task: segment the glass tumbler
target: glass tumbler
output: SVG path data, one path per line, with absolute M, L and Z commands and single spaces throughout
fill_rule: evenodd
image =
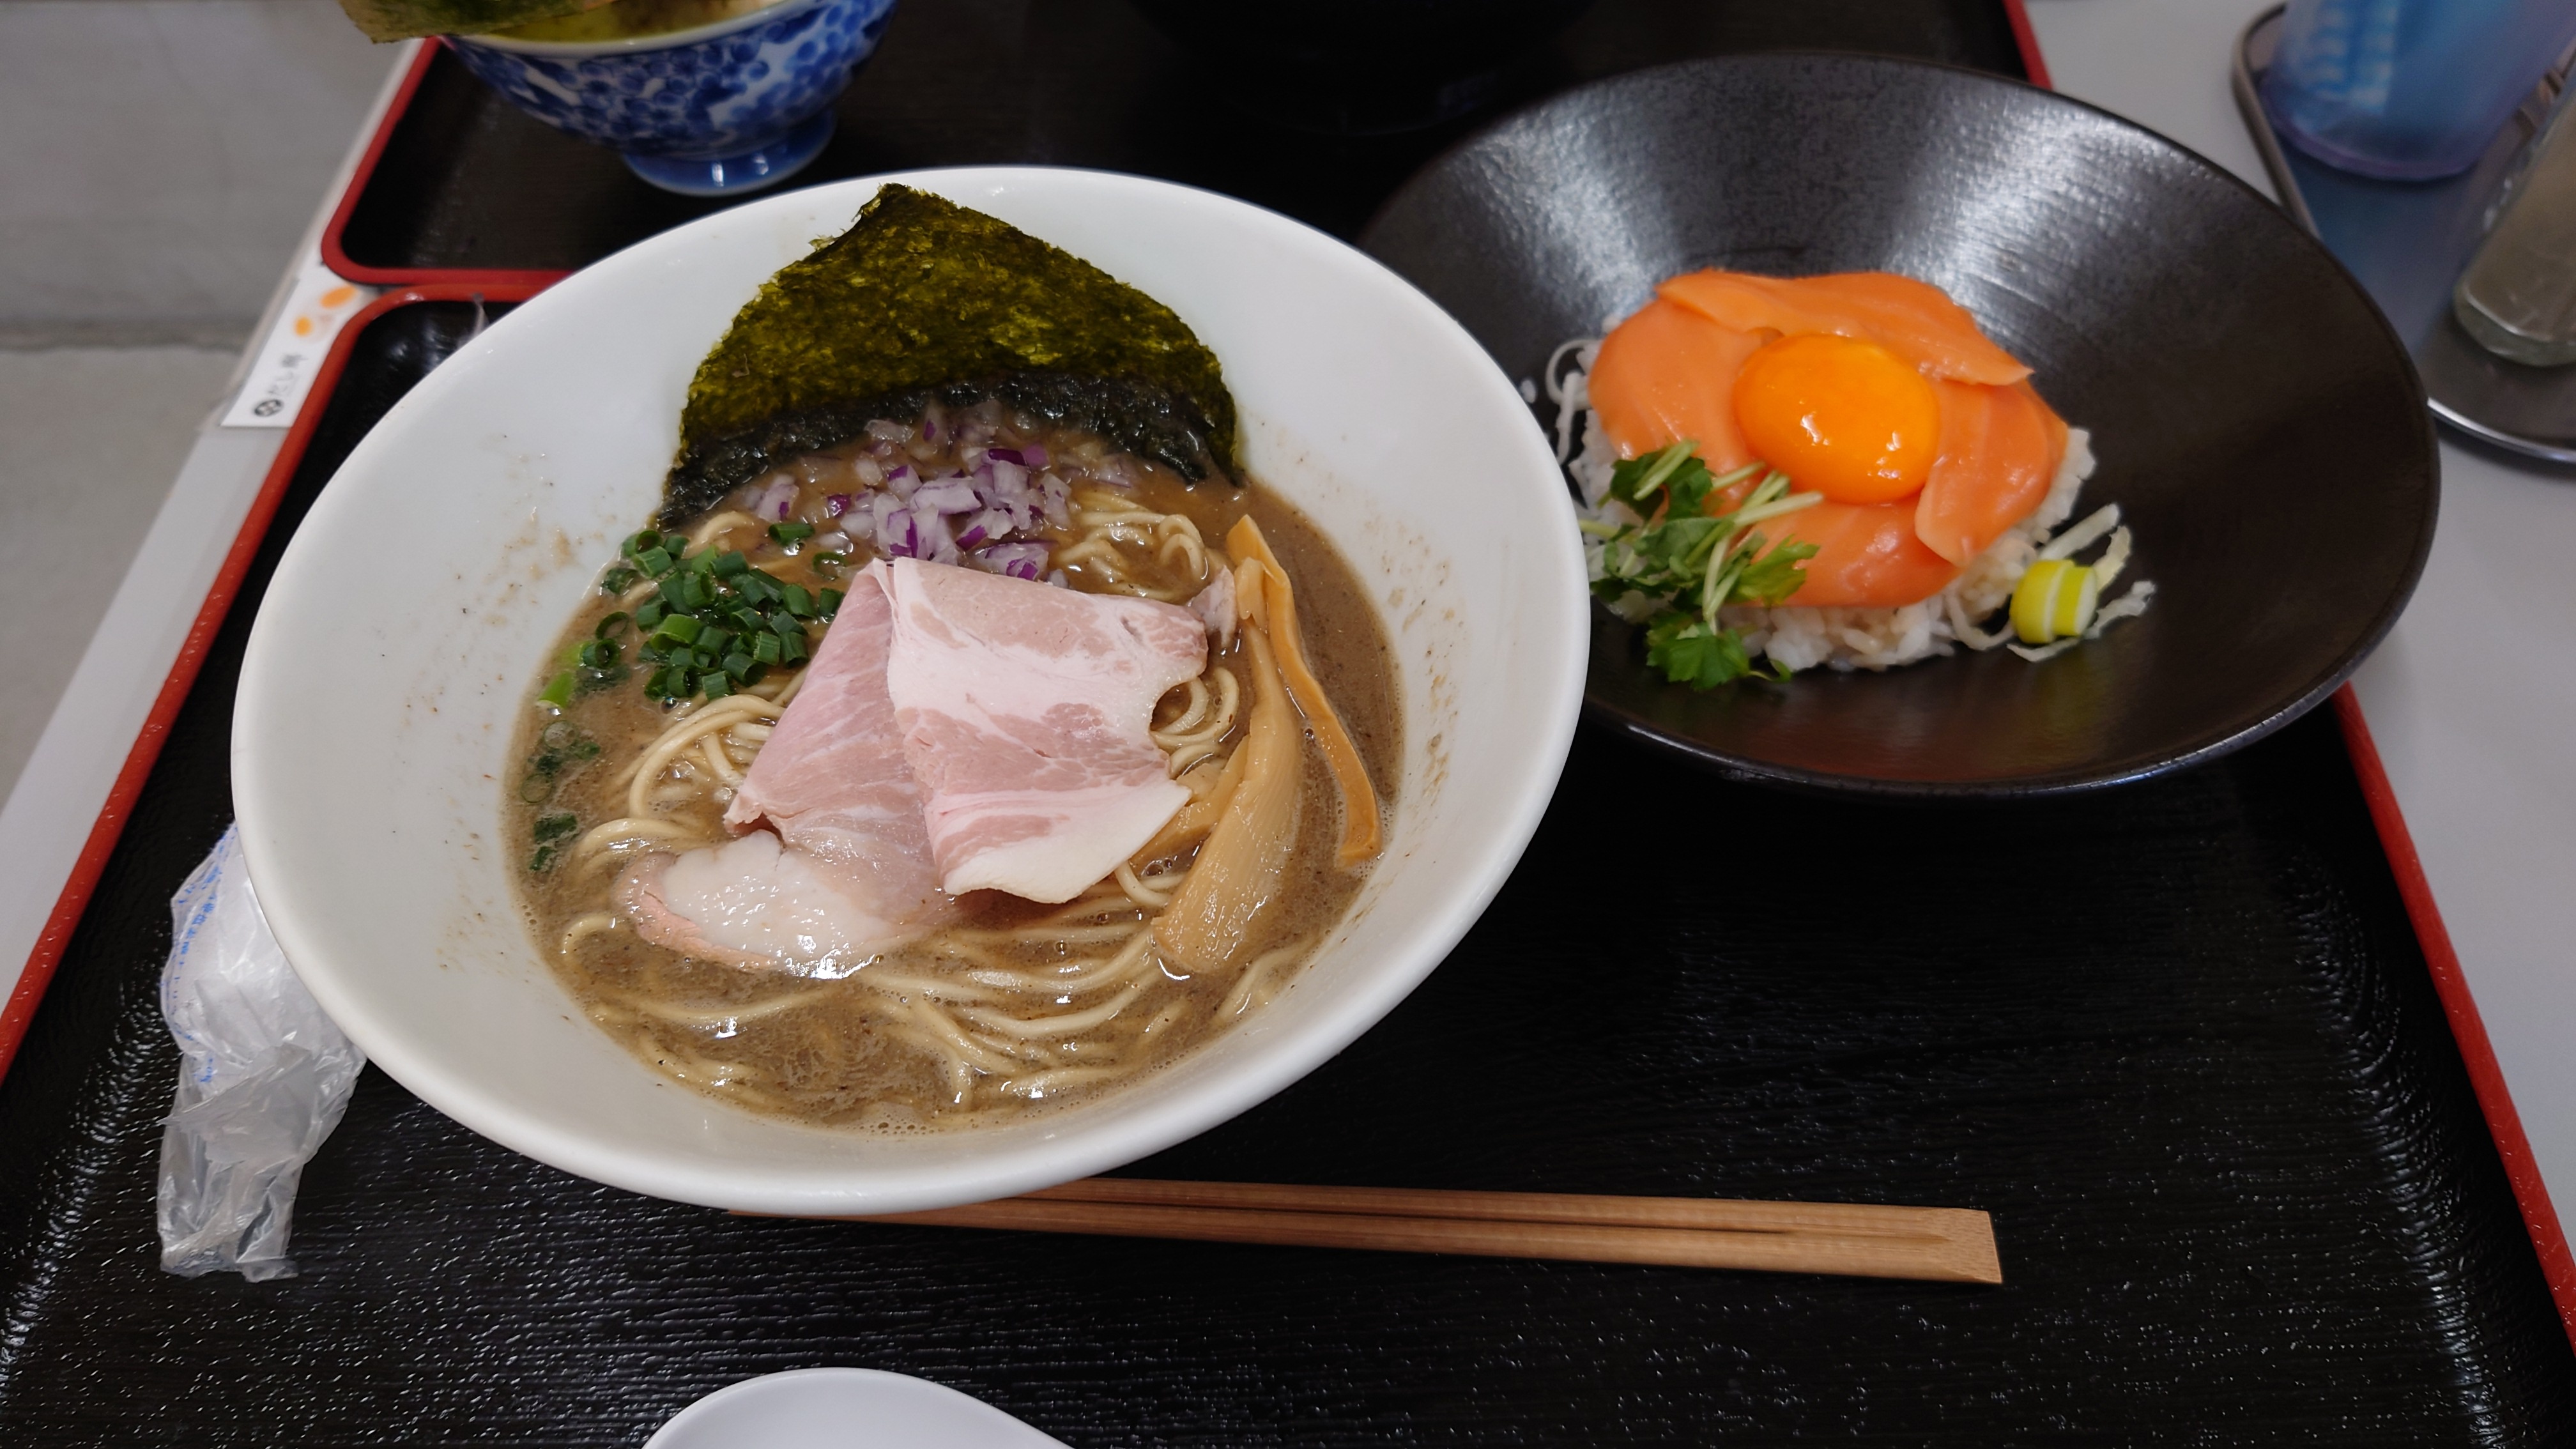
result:
M 2388 179 L 2421 180 L 2456 174 L 2473 166 L 2509 115 L 2576 35 L 2576 0 L 2290 0 L 2273 62 L 2262 81 L 2261 100 L 2275 128 L 2297 148 L 2336 168 Z
M 2500 195 L 2487 235 L 2454 289 L 2454 311 L 2465 330 L 2487 349 L 2510 360 L 2536 366 L 2560 366 L 2576 361 L 2576 119 L 2576 86 L 2563 93 Z

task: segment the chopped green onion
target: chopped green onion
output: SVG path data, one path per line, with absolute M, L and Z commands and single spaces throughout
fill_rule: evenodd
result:
M 779 522 L 769 526 L 768 532 L 773 539 L 782 544 L 798 542 L 810 537 L 815 533 L 815 527 L 810 522 Z
M 683 566 L 686 571 L 702 574 L 716 567 L 717 553 L 710 547 L 684 559 Z
M 710 567 L 716 575 L 728 578 L 738 576 L 749 570 L 750 566 L 746 556 L 737 551 L 726 551 L 714 556 Z
M 833 618 L 846 597 L 845 591 L 827 588 L 821 591 L 819 604 L 817 608 L 818 616 L 828 621 Z
M 538 846 L 531 856 L 528 868 L 531 872 L 543 872 L 549 868 L 562 847 L 553 843 Z
M 644 551 L 636 556 L 636 562 L 647 575 L 659 578 L 670 572 L 676 560 L 667 550 L 656 547 Z
M 651 631 L 660 624 L 666 613 L 666 605 L 658 597 L 646 601 L 635 610 L 634 621 L 640 630 Z
M 693 610 L 703 609 L 713 602 L 715 596 L 711 587 L 701 574 L 689 573 L 683 575 L 681 580 L 688 602 L 688 607 Z
M 815 606 L 812 595 L 800 585 L 790 584 L 783 588 L 783 603 L 790 614 L 799 618 L 809 618 L 815 614 Z
M 648 528 L 639 531 L 626 539 L 621 546 L 622 555 L 629 558 L 638 558 L 642 553 L 659 547 L 663 543 L 662 535 L 656 530 Z
M 595 670 L 609 669 L 620 662 L 620 647 L 613 641 L 605 639 L 594 639 L 581 646 L 578 652 L 578 662 L 582 665 Z
M 603 594 L 614 595 L 622 594 L 636 582 L 640 576 L 636 570 L 624 567 L 615 567 L 607 571 L 602 577 L 598 587 Z
M 723 672 L 707 672 L 697 676 L 698 689 L 710 700 L 726 697 L 734 692 L 730 681 Z
M 794 664 L 803 662 L 808 656 L 807 646 L 801 632 L 795 635 L 781 637 L 781 644 L 785 663 Z
M 753 638 L 751 647 L 753 657 L 760 662 L 774 664 L 785 662 L 780 637 L 773 633 L 763 632 Z
M 818 576 L 826 578 L 837 578 L 849 561 L 846 555 L 834 552 L 822 552 L 813 556 L 809 564 Z
M 572 672 L 568 669 L 555 676 L 538 696 L 540 702 L 560 709 L 568 705 L 571 700 L 576 681 Z
M 753 656 L 738 651 L 723 657 L 722 666 L 726 673 L 736 679 L 749 682 L 748 677 L 758 662 Z
M 534 840 L 539 843 L 559 840 L 575 833 L 578 828 L 578 818 L 571 812 L 555 812 L 539 816 L 533 823 L 532 831 Z
M 622 611 L 609 613 L 594 627 L 594 638 L 607 639 L 623 629 L 630 621 L 630 616 Z
M 682 644 L 692 643 L 699 637 L 702 627 L 698 619 L 691 614 L 675 613 L 664 619 L 656 630 L 655 638 L 677 641 Z

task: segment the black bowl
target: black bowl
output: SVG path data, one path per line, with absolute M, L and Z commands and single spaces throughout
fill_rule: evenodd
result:
M 1362 244 L 1453 312 L 1515 380 L 1536 378 L 1554 347 L 1640 305 L 1662 277 L 1709 265 L 1786 275 L 1886 269 L 1937 282 L 2036 373 L 2036 385 L 2071 423 L 2091 429 L 2099 464 L 2078 510 L 2118 501 L 2137 538 L 2133 573 L 2160 586 L 2150 613 L 2048 662 L 1964 652 L 1880 674 L 1822 672 L 1700 693 L 1661 682 L 1630 628 L 1600 613 L 1587 693 L 1594 716 L 1733 774 L 1830 789 L 1924 796 L 2043 794 L 2137 780 L 2213 757 L 2274 730 L 2329 695 L 2384 635 L 2411 592 L 2431 542 L 2438 492 L 2435 445 L 2423 394 L 2404 348 L 2350 275 L 2267 199 L 2171 141 L 2081 103 L 1981 73 L 1876 57 L 1775 54 L 1687 62 L 1582 87 L 1506 119 L 1430 164 L 1380 210 Z

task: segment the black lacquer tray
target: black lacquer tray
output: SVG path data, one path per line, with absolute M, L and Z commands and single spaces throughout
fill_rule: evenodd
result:
M 2321 711 L 2218 763 L 2090 798 L 1935 807 L 1798 799 L 1712 779 L 1588 729 L 1523 867 L 1450 961 L 1378 1029 L 1281 1098 L 1132 1170 L 1165 1177 L 1921 1203 L 1991 1211 L 2008 1281 L 1998 1288 L 744 1219 L 642 1199 L 570 1178 L 473 1137 L 373 1072 L 303 1184 L 291 1281 L 177 1280 L 156 1267 L 152 1172 L 176 1057 L 154 1008 L 170 894 L 230 817 L 225 748 L 242 643 L 275 556 L 330 472 L 374 419 L 472 329 L 472 302 L 396 305 L 351 338 L 348 364 L 0 1095 L 0 1444 L 635 1444 L 682 1403 L 751 1373 L 836 1362 L 910 1372 L 974 1393 L 1074 1445 L 1657 1442 L 2557 1444 L 2576 1436 L 2576 1366 L 2334 723 Z

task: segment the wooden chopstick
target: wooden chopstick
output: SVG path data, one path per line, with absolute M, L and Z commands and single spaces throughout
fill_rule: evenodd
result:
M 950 1208 L 853 1220 L 1080 1234 L 1776 1271 L 1994 1284 L 2003 1281 L 1989 1217 L 1978 1210 L 1865 1205 L 1090 1178 L 1017 1197 Z

